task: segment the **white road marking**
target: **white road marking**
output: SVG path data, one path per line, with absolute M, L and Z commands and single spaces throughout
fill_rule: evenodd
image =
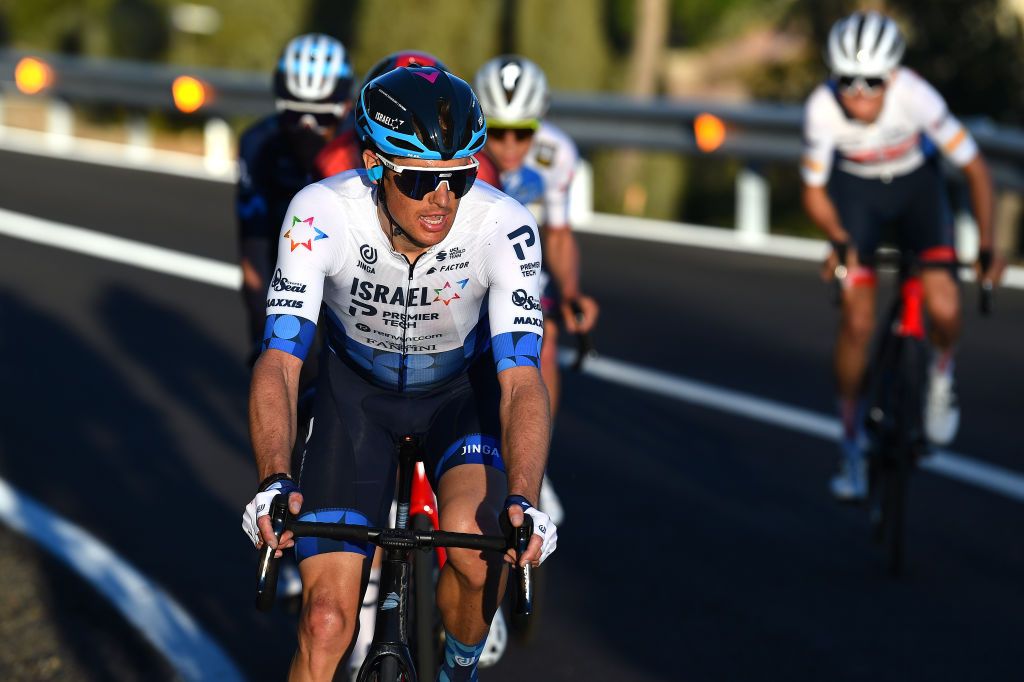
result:
M 47 220 L 14 212 L 0 208 L 0 234 L 60 249 L 81 253 L 99 258 L 230 289 L 241 290 L 241 269 L 236 265 L 111 235 L 97 231 Z
M 0 519 L 14 530 L 30 538 L 84 578 L 99 592 L 159 651 L 181 679 L 188 681 L 241 682 L 244 678 L 229 657 L 184 609 L 161 587 L 144 576 L 99 540 L 0 479 Z
M 0 234 L 77 252 L 237 291 L 241 285 L 241 271 L 236 265 L 113 236 L 79 227 L 59 223 L 0 209 Z M 584 372 L 599 378 L 797 431 L 828 440 L 837 440 L 840 432 L 838 420 L 828 416 L 770 400 L 659 372 L 602 356 L 587 361 Z M 1024 475 L 952 452 L 941 450 L 921 466 L 931 471 L 1024 502 Z
M 583 373 L 609 382 L 772 425 L 830 441 L 838 441 L 841 434 L 841 427 L 838 419 L 819 413 L 741 392 L 654 370 L 601 355 L 587 360 L 583 368 Z M 921 467 L 935 473 L 1024 503 L 1024 474 L 940 448 L 934 455 L 921 463 Z M 561 349 L 559 358 L 563 364 L 570 364 L 575 358 L 575 350 Z

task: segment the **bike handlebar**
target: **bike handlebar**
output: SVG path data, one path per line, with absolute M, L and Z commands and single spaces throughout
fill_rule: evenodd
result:
M 849 273 L 846 263 L 848 252 L 848 245 L 844 243 L 832 243 L 837 260 L 833 273 L 832 287 L 834 305 L 838 306 L 842 305 L 842 292 L 844 281 Z M 982 316 L 990 316 L 992 311 L 992 299 L 994 286 L 992 280 L 982 279 L 979 283 L 979 297 L 978 302 L 979 310 Z M 897 266 L 901 269 L 908 266 L 908 260 L 898 251 L 886 250 L 880 250 L 876 255 L 876 265 L 883 266 Z M 938 268 L 948 267 L 954 265 L 958 268 L 972 268 L 974 264 L 962 262 L 920 262 L 915 259 L 909 262 L 913 267 Z M 981 262 L 982 269 L 987 269 L 991 263 L 990 259 L 988 263 Z
M 493 536 L 429 530 L 378 528 L 346 524 L 303 522 L 293 520 L 287 509 L 286 496 L 277 495 L 271 505 L 270 516 L 275 535 L 279 539 L 285 530 L 291 530 L 296 537 L 315 537 L 356 542 L 369 542 L 384 548 L 425 550 L 440 547 L 501 551 L 512 548 L 516 550 L 517 588 L 515 606 L 517 615 L 529 615 L 532 609 L 532 574 L 530 565 L 520 566 L 519 561 L 526 549 L 533 532 L 531 517 L 526 516 L 522 525 L 515 529 L 504 517 L 502 525 L 506 536 Z M 256 607 L 262 611 L 270 611 L 276 596 L 279 559 L 275 556 L 276 550 L 265 543 L 259 556 Z

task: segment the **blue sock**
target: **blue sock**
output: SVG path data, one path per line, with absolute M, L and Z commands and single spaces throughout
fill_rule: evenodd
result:
M 475 645 L 467 645 L 460 642 L 446 630 L 445 635 L 445 649 L 442 663 L 436 682 L 477 682 L 477 663 L 486 643 L 486 637 Z

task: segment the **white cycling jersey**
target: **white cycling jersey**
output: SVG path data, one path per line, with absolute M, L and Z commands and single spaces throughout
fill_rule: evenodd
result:
M 950 112 L 942 96 L 925 80 L 908 68 L 902 67 L 896 69 L 884 93 L 885 100 L 877 120 L 871 123 L 860 122 L 846 115 L 841 106 L 833 84 L 825 83 L 817 87 L 806 102 L 804 124 L 804 148 L 801 171 L 804 182 L 812 186 L 824 186 L 828 181 L 834 160 L 840 170 L 860 177 L 887 180 L 910 173 L 920 167 L 937 147 L 954 164 L 961 167 L 973 160 L 977 153 L 977 146 L 968 132 Z
M 501 174 L 502 190 L 530 209 L 539 223 L 551 228 L 567 227 L 569 223 L 569 191 L 578 158 L 578 151 L 572 139 L 560 129 L 548 122 L 542 122 L 534 136 L 532 144 L 522 166 L 517 170 Z
M 404 391 L 423 391 L 437 386 L 463 371 L 483 353 L 492 348 L 498 372 L 519 365 L 539 366 L 539 346 L 543 328 L 540 300 L 541 247 L 534 218 L 518 203 L 484 182 L 476 183 L 460 202 L 451 231 L 442 242 L 426 250 L 412 263 L 394 250 L 379 223 L 374 189 L 362 170 L 339 174 L 303 188 L 291 202 L 282 228 L 277 270 L 269 288 L 263 349 L 279 349 L 303 359 L 313 339 L 322 302 L 329 348 L 377 385 Z

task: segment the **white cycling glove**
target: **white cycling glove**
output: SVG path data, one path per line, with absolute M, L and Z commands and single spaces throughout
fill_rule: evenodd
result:
M 291 479 L 286 478 L 272 481 L 265 489 L 261 489 L 245 508 L 242 519 L 242 528 L 256 547 L 261 540 L 260 531 L 258 525 L 258 519 L 269 514 L 271 505 L 275 497 L 280 494 L 288 495 L 293 492 L 298 492 L 298 488 Z
M 542 541 L 541 552 L 539 563 L 543 563 L 548 556 L 554 552 L 557 546 L 557 529 L 556 525 L 547 514 L 536 508 L 521 495 L 511 495 L 506 498 L 505 509 L 517 504 L 533 521 L 533 534 L 539 536 Z

